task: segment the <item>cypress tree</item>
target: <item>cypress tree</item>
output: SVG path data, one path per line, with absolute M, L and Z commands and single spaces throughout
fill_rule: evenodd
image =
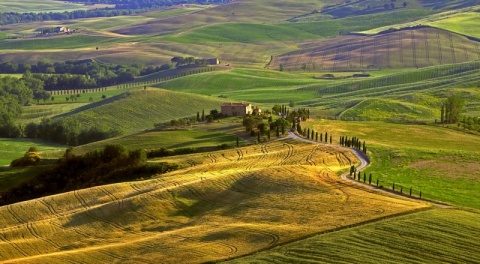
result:
M 330 135 L 330 144 L 332 144 L 333 138 L 332 140 L 332 135 Z
M 370 173 L 369 176 L 369 185 L 371 185 L 372 177 L 372 173 Z
M 325 132 L 325 143 L 329 142 L 328 141 L 328 132 Z
M 366 181 L 366 172 L 364 172 L 363 182 L 365 183 Z
M 276 137 L 278 138 L 280 135 L 279 127 L 277 125 L 276 130 Z M 283 126 L 282 125 L 282 127 L 283 127 Z
M 312 128 L 311 135 L 311 140 L 315 139 L 314 138 L 314 135 L 315 133 L 313 129 Z
M 323 140 L 323 133 L 321 133 L 320 136 L 320 142 L 324 141 Z
M 445 104 L 443 103 L 441 107 L 441 122 L 443 125 L 445 118 L 444 118 L 445 116 Z
M 201 118 L 202 122 L 205 121 L 205 116 L 204 109 L 202 110 L 202 114 Z
M 306 135 L 307 134 L 306 136 L 308 140 L 310 137 L 310 127 L 309 129 L 308 127 Z

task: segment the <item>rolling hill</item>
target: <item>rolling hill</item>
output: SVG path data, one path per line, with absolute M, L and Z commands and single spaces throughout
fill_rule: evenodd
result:
M 124 133 L 130 133 L 147 129 L 151 129 L 155 123 L 163 123 L 175 119 L 196 116 L 197 112 L 204 110 L 207 114 L 213 109 L 219 109 L 223 100 L 212 98 L 202 96 L 156 89 L 142 90 L 128 92 L 118 96 L 107 99 L 107 101 L 98 103 L 84 107 L 78 108 L 73 111 L 58 117 L 68 117 L 73 118 L 84 127 L 93 127 L 97 125 L 108 124 L 110 128 L 118 129 Z
M 338 179 L 336 173 L 356 162 L 355 157 L 348 151 L 332 147 L 286 140 L 250 147 L 176 157 L 160 160 L 184 164 L 185 169 L 169 173 L 151 180 L 114 184 L 71 192 L 6 206 L 0 208 L 0 244 L 2 248 L 0 260 L 11 263 L 31 263 L 98 262 L 177 263 L 187 260 L 191 263 L 219 260 L 243 255 L 310 236 L 314 234 L 417 210 L 429 207 L 426 203 L 387 197 L 358 189 L 347 182 Z
M 480 60 L 480 42 L 461 35 L 437 28 L 420 26 L 398 30 L 393 30 L 378 34 L 365 36 L 359 35 L 343 36 L 323 41 L 316 41 L 302 46 L 300 50 L 290 52 L 274 57 L 268 68 L 279 69 L 282 64 L 284 69 L 301 70 L 302 68 L 315 71 L 336 71 L 393 68 L 419 68 L 437 65 L 457 63 Z

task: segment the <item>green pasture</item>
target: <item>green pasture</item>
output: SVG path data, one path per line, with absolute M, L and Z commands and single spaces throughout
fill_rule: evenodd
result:
M 5 50 L 38 50 L 61 49 L 67 49 L 84 48 L 89 47 L 93 49 L 97 46 L 102 44 L 118 42 L 122 40 L 108 37 L 97 36 L 79 35 L 72 35 L 70 36 L 52 37 L 48 38 L 34 39 L 27 39 L 9 40 L 5 39 L 0 41 L 0 49 Z
M 105 5 L 92 5 L 90 6 L 63 1 L 49 0 L 23 0 L 19 1 L 15 0 L 5 0 L 0 2 L 0 10 L 8 10 L 8 12 L 17 12 L 21 13 L 38 12 L 60 12 L 67 11 L 82 10 L 105 7 Z
M 295 88 L 314 83 L 325 82 L 324 80 L 317 80 L 311 77 L 299 76 L 294 76 L 293 74 L 269 71 L 258 70 L 256 74 L 254 70 L 241 69 L 239 70 L 235 69 L 227 72 L 214 72 L 206 74 L 194 75 L 184 77 L 156 85 L 158 87 L 174 91 L 186 92 L 221 97 L 225 100 L 241 100 L 264 103 L 285 102 L 289 102 L 289 98 L 297 100 L 307 100 L 312 94 L 297 94 L 303 96 L 298 98 L 294 92 Z M 264 76 L 258 75 L 263 73 Z
M 152 19 L 147 17 L 138 15 L 136 16 L 125 16 L 109 17 L 93 18 L 77 20 L 69 21 L 63 25 L 73 28 L 80 28 L 90 30 L 111 30 L 117 28 L 125 27 L 146 22 Z
M 111 128 L 115 128 L 127 133 L 131 133 L 153 128 L 156 123 L 168 122 L 173 119 L 196 116 L 197 112 L 204 109 L 208 114 L 211 109 L 220 110 L 220 106 L 223 101 L 219 99 L 202 96 L 156 89 L 140 90 L 126 93 L 103 101 L 88 105 L 82 108 L 78 108 L 73 112 L 62 115 L 64 117 L 72 117 L 82 124 L 83 127 L 90 127 L 108 124 Z
M 143 14 L 143 16 L 152 18 L 156 18 L 156 19 L 169 17 L 171 16 L 183 14 L 196 11 L 202 10 L 208 8 L 215 7 L 212 5 L 189 5 L 188 7 L 182 8 L 178 8 L 163 10 L 159 12 L 158 11 L 146 13 L 147 14 Z
M 169 149 L 186 148 L 193 148 L 219 146 L 223 144 L 227 144 L 234 147 L 236 143 L 236 137 L 230 134 L 224 133 L 220 131 L 214 132 L 187 128 L 186 129 L 159 131 L 143 132 L 139 133 L 92 143 L 80 146 L 75 148 L 75 151 L 81 153 L 87 152 L 94 149 L 99 149 L 108 144 L 119 144 L 131 150 L 142 149 L 156 149 L 165 148 Z
M 362 33 L 369 34 L 373 34 L 393 28 L 399 29 L 419 25 L 427 25 L 440 28 L 468 36 L 480 37 L 480 32 L 478 31 L 479 19 L 480 15 L 478 11 L 480 7 L 469 7 L 469 8 L 447 11 L 440 13 L 425 14 L 424 16 L 414 20 L 403 23 L 393 23 L 387 26 L 383 26 L 362 31 Z
M 419 121 L 420 120 L 432 121 L 440 115 L 439 109 L 433 109 L 425 106 L 393 100 L 377 99 L 367 99 L 346 110 L 339 115 L 340 118 L 345 119 L 352 119 L 359 118 L 365 120 L 388 120 L 393 117 L 398 119 Z
M 29 106 L 24 106 L 22 109 L 22 114 L 18 122 L 24 124 L 31 122 L 35 122 L 36 123 L 40 122 L 42 118 L 50 118 L 62 114 L 67 113 L 75 109 L 86 105 L 86 103 L 60 103 L 50 104 L 50 102 L 46 102 L 49 103 L 44 105 L 42 104 L 38 105 L 34 104 Z M 101 100 L 101 98 L 98 99 Z
M 19 79 L 23 77 L 23 74 L 1 74 L 0 72 L 0 78 L 6 77 L 10 77 L 17 78 Z
M 480 216 L 479 212 L 472 212 L 450 209 L 434 209 L 366 224 L 355 227 L 318 235 L 302 240 L 233 260 L 226 263 L 373 263 L 443 263 L 447 262 L 456 263 L 473 263 L 480 262 L 480 255 L 477 249 L 480 245 L 480 229 L 478 223 Z
M 27 150 L 31 147 L 37 147 L 40 156 L 47 158 L 54 157 L 58 156 L 57 150 L 64 150 L 65 146 L 57 144 L 48 143 L 41 140 L 31 139 L 14 139 L 0 138 L 0 165 L 9 165 L 12 160 L 23 156 Z
M 295 23 L 267 24 L 241 23 L 227 23 L 208 26 L 198 28 L 186 33 L 173 35 L 165 38 L 167 40 L 182 43 L 215 42 L 234 42 L 249 43 L 279 41 L 298 41 L 312 39 L 327 38 L 354 31 L 359 31 L 373 28 L 407 21 L 413 17 L 420 17 L 425 15 L 429 11 L 405 12 L 400 11 L 398 15 L 384 14 L 379 14 L 360 16 L 353 18 L 348 18 L 315 22 Z
M 430 22 L 428 25 L 436 27 L 441 28 L 457 33 L 476 37 L 480 37 L 480 32 L 479 28 L 480 24 L 480 12 L 468 12 L 466 13 L 460 13 L 450 17 L 436 21 Z
M 412 125 L 377 122 L 347 122 L 318 119 L 314 121 L 307 121 L 303 126 L 312 128 L 320 133 L 327 132 L 334 137 L 334 142 L 338 142 L 340 136 L 358 137 L 361 141 L 365 141 L 371 156 L 371 165 L 364 172 L 373 173 L 374 183 L 378 179 L 385 188 L 392 189 L 392 183 L 396 183 L 398 189 L 401 185 L 406 193 L 411 186 L 417 196 L 421 190 L 424 198 L 462 206 L 480 208 L 480 196 L 477 191 L 480 187 L 478 164 L 480 157 L 480 143 L 479 136 L 437 126 L 429 125 Z

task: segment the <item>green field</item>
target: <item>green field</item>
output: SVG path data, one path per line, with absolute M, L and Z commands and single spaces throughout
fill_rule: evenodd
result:
M 108 99 L 104 102 L 99 102 L 76 110 L 76 111 L 62 115 L 65 117 L 73 117 L 85 127 L 92 127 L 98 125 L 108 124 L 112 128 L 118 129 L 126 133 L 131 133 L 153 128 L 154 124 L 159 123 L 168 122 L 173 119 L 189 117 L 194 117 L 198 111 L 205 110 L 208 114 L 211 109 L 219 109 L 223 100 L 201 96 L 155 89 L 148 89 L 127 93 Z
M 112 30 L 118 28 L 124 27 L 146 22 L 152 19 L 146 17 L 136 15 L 138 16 L 125 16 L 109 17 L 93 18 L 89 19 L 75 20 L 71 22 L 66 23 L 65 25 L 71 28 L 82 28 L 90 30 Z
M 5 165 L 9 165 L 12 160 L 23 156 L 26 151 L 31 147 L 35 147 L 38 149 L 40 156 L 47 158 L 52 157 L 58 157 L 57 150 L 64 150 L 66 146 L 44 142 L 40 140 L 30 139 L 12 139 L 0 138 L 0 166 Z
M 23 0 L 19 1 L 11 0 L 5 0 L 0 3 L 0 10 L 8 10 L 8 12 L 17 12 L 21 13 L 36 12 L 58 12 L 78 10 L 83 10 L 96 8 L 107 7 L 104 5 L 85 5 L 53 0 Z
M 105 140 L 80 146 L 75 148 L 75 151 L 81 153 L 87 152 L 94 149 L 100 149 L 107 144 L 119 144 L 133 150 L 140 149 L 156 149 L 165 148 L 169 149 L 186 148 L 212 147 L 227 144 L 234 147 L 236 138 L 233 135 L 221 132 L 215 132 L 191 129 L 187 129 L 185 130 L 159 131 L 137 133 L 122 137 Z
M 360 263 L 422 263 L 427 260 L 431 263 L 459 262 L 466 263 L 476 263 L 480 261 L 480 254 L 476 249 L 480 244 L 479 236 L 480 230 L 478 223 L 480 216 L 477 212 L 470 212 L 446 209 L 436 209 L 417 213 L 329 233 L 320 235 L 241 258 L 226 263 Z
M 51 38 L 46 38 L 31 40 L 0 40 L 1 49 L 10 50 L 37 50 L 60 49 L 68 49 L 83 48 L 88 47 L 95 50 L 95 46 L 99 45 L 103 45 L 106 43 L 118 42 L 120 40 L 109 37 L 96 36 L 80 35 L 74 35 L 72 36 L 66 36 Z
M 414 26 L 419 25 L 427 25 L 440 28 L 451 31 L 457 33 L 476 37 L 480 37 L 480 32 L 478 31 L 479 19 L 478 21 L 479 15 L 478 10 L 480 10 L 480 7 L 476 6 L 462 9 L 442 12 L 443 13 L 432 14 L 423 18 L 410 22 L 393 25 L 394 23 L 390 25 L 385 27 L 373 28 L 370 30 L 363 31 L 362 33 L 369 34 L 375 34 L 382 31 L 386 30 L 390 28 L 402 28 Z
M 480 208 L 480 196 L 476 190 L 480 187 L 478 168 L 478 160 L 480 156 L 480 143 L 478 136 L 436 126 L 418 125 L 392 124 L 380 122 L 347 122 L 323 120 L 307 121 L 304 126 L 312 127 L 319 132 L 327 132 L 337 138 L 342 135 L 349 136 L 355 136 L 366 142 L 372 158 L 372 163 L 366 172 L 373 173 L 373 181 L 379 180 L 379 184 L 390 190 L 395 182 L 398 190 L 402 185 L 406 193 L 411 186 L 417 196 L 420 190 L 425 198 L 465 207 Z

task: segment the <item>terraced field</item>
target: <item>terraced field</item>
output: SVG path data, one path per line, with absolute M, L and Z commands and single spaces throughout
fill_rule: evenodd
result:
M 97 262 L 176 263 L 188 260 L 192 263 L 219 260 L 239 256 L 303 238 L 320 232 L 429 207 L 428 204 L 382 196 L 355 188 L 337 177 L 338 172 L 357 162 L 355 157 L 347 150 L 290 140 L 286 140 L 243 148 L 169 158 L 160 160 L 182 163 L 186 168 L 147 181 L 129 182 L 85 189 L 1 207 L 0 212 L 0 261 L 12 263 L 60 263 Z
M 466 37 L 444 30 L 427 27 L 420 27 L 396 31 L 377 35 L 363 36 L 344 36 L 324 41 L 316 41 L 305 45 L 298 51 L 294 51 L 275 57 L 268 67 L 272 69 L 279 69 L 281 63 L 285 69 L 301 70 L 302 66 L 309 70 L 329 70 L 333 71 L 388 68 L 419 68 L 438 65 L 480 60 L 480 43 Z

